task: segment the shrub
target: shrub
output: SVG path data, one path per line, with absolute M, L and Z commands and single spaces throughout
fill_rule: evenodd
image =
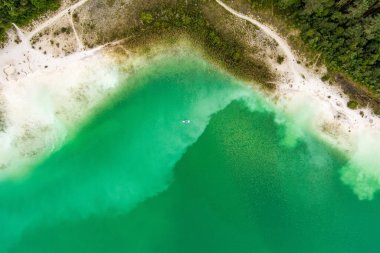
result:
M 348 108 L 353 109 L 353 110 L 358 108 L 358 102 L 354 100 L 350 100 L 349 102 L 348 100 L 347 106 Z

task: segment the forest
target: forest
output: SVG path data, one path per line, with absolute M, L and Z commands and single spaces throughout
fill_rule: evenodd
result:
M 302 39 L 311 50 L 322 53 L 322 57 L 330 70 L 342 72 L 358 82 L 365 85 L 370 89 L 380 94 L 380 0 L 247 0 L 255 7 L 274 7 L 278 15 L 290 20 L 301 32 Z M 22 25 L 46 11 L 58 8 L 60 0 L 0 0 L 0 42 L 6 39 L 6 31 L 14 23 Z
M 277 14 L 284 18 L 288 17 L 291 21 L 301 32 L 302 39 L 308 47 L 317 52 L 322 53 L 323 58 L 330 70 L 342 72 L 349 76 L 354 80 L 365 85 L 380 95 L 380 0 L 270 0 L 249 0 L 254 7 L 274 7 L 269 5 L 274 5 Z
M 6 30 L 14 23 L 21 25 L 25 24 L 32 19 L 36 17 L 49 10 L 55 9 L 59 7 L 59 0 L 0 0 L 0 41 L 4 41 L 6 37 Z

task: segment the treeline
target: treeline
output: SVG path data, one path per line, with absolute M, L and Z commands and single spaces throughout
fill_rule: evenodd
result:
M 55 9 L 59 7 L 59 0 L 0 0 L 0 42 L 6 38 L 6 30 L 10 28 L 12 23 L 17 23 L 15 24 L 21 25 L 25 24 L 32 19 L 45 12 L 49 10 Z
M 227 69 L 234 74 L 245 80 L 254 80 L 263 85 L 264 88 L 270 89 L 274 88 L 273 81 L 275 76 L 270 69 L 261 59 L 248 56 L 249 54 L 246 50 L 246 46 L 223 29 L 210 22 L 210 18 L 203 11 L 202 0 L 180 1 L 174 3 L 158 3 L 155 7 L 144 9 L 139 16 L 139 25 L 130 36 L 133 40 L 137 40 L 139 45 L 154 40 L 155 36 L 162 39 L 173 38 L 178 38 L 183 35 L 192 39 L 193 43 L 203 49 L 209 59 L 211 59 Z
M 279 15 L 285 15 L 291 19 L 296 27 L 300 28 L 303 41 L 314 50 L 321 52 L 328 66 L 335 70 L 344 72 L 360 83 L 367 85 L 370 89 L 380 93 L 380 0 L 274 0 L 270 1 L 266 0 L 249 0 L 254 7 L 263 7 L 274 8 Z

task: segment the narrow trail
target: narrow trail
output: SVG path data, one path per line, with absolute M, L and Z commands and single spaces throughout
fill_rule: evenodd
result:
M 278 35 L 277 33 L 267 26 L 256 20 L 243 14 L 238 12 L 219 0 L 215 1 L 226 10 L 235 16 L 245 20 L 256 26 L 260 29 L 267 35 L 276 41 L 284 53 L 286 57 L 286 59 L 285 59 L 291 68 L 292 71 L 296 80 L 297 81 L 301 81 L 302 83 L 302 75 L 303 75 L 305 71 L 302 71 L 300 66 L 298 64 L 296 58 L 293 53 L 287 42 Z
M 26 35 L 27 39 L 29 39 L 29 40 L 35 35 L 47 27 L 48 27 L 61 18 L 70 12 L 72 13 L 74 10 L 78 8 L 90 0 L 82 0 L 78 2 L 61 11 L 51 18 L 44 22 L 38 26 L 33 30 Z
M 75 27 L 74 21 L 73 19 L 73 15 L 74 11 L 71 11 L 70 16 L 70 23 L 74 33 L 77 43 L 78 51 L 82 51 L 84 47 L 82 42 L 79 36 Z
M 24 32 L 14 23 L 12 23 L 12 24 L 16 30 L 17 35 L 22 42 L 26 41 L 27 40 Z
M 287 42 L 268 26 L 231 8 L 220 0 L 214 0 L 223 8 L 235 16 L 247 21 L 261 29 L 264 33 L 276 41 L 286 57 L 283 67 L 290 70 L 291 76 L 286 75 L 288 79 L 278 84 L 277 92 L 278 100 L 275 102 L 280 110 L 284 112 L 290 120 L 289 122 L 297 122 L 293 126 L 298 125 L 294 131 L 302 134 L 306 131 L 314 134 L 334 147 L 347 157 L 348 161 L 341 172 L 341 180 L 351 187 L 360 200 L 372 200 L 375 193 L 380 192 L 380 170 L 379 161 L 372 158 L 380 156 L 380 118 L 369 108 L 360 108 L 360 110 L 352 110 L 347 107 L 350 98 L 344 94 L 340 87 L 322 81 L 320 75 L 313 73 L 312 69 L 317 65 L 321 55 L 316 56 L 313 66 L 309 69 L 297 63 L 295 56 Z
M 27 32 L 21 29 L 15 24 L 13 24 L 16 34 L 19 38 L 21 42 L 15 42 L 11 41 L 7 46 L 0 50 L 0 85 L 12 81 L 16 81 L 21 78 L 23 78 L 39 69 L 58 67 L 66 64 L 71 61 L 79 60 L 91 55 L 109 45 L 109 44 L 102 45 L 92 49 L 86 50 L 75 27 L 73 16 L 73 12 L 78 8 L 88 2 L 90 0 L 82 0 L 64 9 L 40 24 L 31 31 Z M 69 21 L 73 31 L 73 35 L 77 43 L 77 49 L 71 54 L 67 56 L 57 58 L 40 50 L 38 50 L 32 46 L 31 39 L 37 34 L 52 25 L 56 24 L 60 19 L 68 14 Z
M 73 14 L 75 10 L 90 0 L 81 0 L 39 24 L 31 31 L 27 32 L 14 25 L 16 34 L 22 42 L 11 40 L 5 47 L 0 49 L 0 96 L 5 98 L 0 102 L 5 111 L 9 126 L 0 136 L 0 169 L 4 163 L 9 170 L 3 168 L 4 176 L 19 166 L 18 161 L 28 163 L 30 158 L 19 155 L 32 146 L 38 156 L 50 153 L 60 146 L 64 136 L 61 122 L 70 122 L 69 127 L 76 125 L 88 113 L 116 86 L 122 83 L 117 74 L 119 70 L 108 61 L 107 52 L 94 54 L 110 46 L 118 46 L 128 55 L 128 49 L 119 44 L 128 38 L 104 44 L 92 49 L 86 48 L 83 44 L 74 23 Z M 375 189 L 380 191 L 380 170 L 377 160 L 366 159 L 380 156 L 380 118 L 376 116 L 367 108 L 356 110 L 347 109 L 348 99 L 339 88 L 322 81 L 319 74 L 313 73 L 311 69 L 298 64 L 296 55 L 289 46 L 286 40 L 269 27 L 256 20 L 233 9 L 220 0 L 214 1 L 231 14 L 250 23 L 258 28 L 277 43 L 277 49 L 286 57 L 278 71 L 281 76 L 276 94 L 268 98 L 287 116 L 278 120 L 292 123 L 289 129 L 297 133 L 312 132 L 340 150 L 354 158 L 353 163 L 366 169 L 359 172 L 359 178 L 376 176 Z M 62 17 L 68 18 L 73 29 L 78 49 L 67 55 L 56 57 L 49 53 L 45 53 L 32 47 L 30 40 L 46 28 L 60 22 Z M 32 138 L 26 138 L 26 142 L 14 145 L 32 130 L 35 131 Z M 51 130 L 41 132 L 39 125 Z M 82 96 L 90 97 L 92 102 L 88 103 Z M 319 55 L 314 63 L 319 63 Z M 348 183 L 354 187 L 356 182 Z M 364 144 L 363 139 L 369 142 Z M 31 142 L 35 140 L 37 145 Z M 38 143 L 41 139 L 44 143 Z

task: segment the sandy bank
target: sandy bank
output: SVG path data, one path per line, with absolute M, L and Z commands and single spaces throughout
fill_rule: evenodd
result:
M 7 46 L 0 50 L 0 98 L 1 112 L 0 119 L 1 123 L 0 142 L 5 144 L 0 147 L 0 176 L 6 177 L 15 170 L 41 158 L 60 147 L 74 129 L 104 101 L 113 96 L 124 79 L 131 73 L 125 70 L 138 69 L 145 61 L 141 55 L 134 55 L 117 41 L 104 44 L 91 49 L 86 49 L 73 18 L 74 11 L 91 0 L 82 0 L 56 13 L 49 19 L 36 24 L 26 32 L 16 27 Z M 250 43 L 252 47 L 267 45 L 271 48 L 267 54 L 267 61 L 279 77 L 276 82 L 278 88 L 271 93 L 265 92 L 269 103 L 274 104 L 280 113 L 278 119 L 301 137 L 310 131 L 346 154 L 350 160 L 346 167 L 342 169 L 342 180 L 351 186 L 361 199 L 371 199 L 376 191 L 380 189 L 380 118 L 374 115 L 369 108 L 354 111 L 346 107 L 348 99 L 338 87 L 330 85 L 321 81 L 321 76 L 297 63 L 297 58 L 286 41 L 268 26 L 227 6 L 221 1 L 217 0 L 217 7 L 224 9 L 226 17 L 231 15 L 244 26 L 245 36 L 249 37 L 252 28 L 260 30 L 262 34 L 257 33 Z M 284 55 L 284 62 L 277 62 L 274 55 Z M 62 31 L 65 27 L 64 31 L 51 43 L 55 31 Z M 259 40 L 266 43 L 257 44 Z
M 126 54 L 118 58 L 112 57 L 111 48 L 116 47 L 119 41 L 102 45 L 92 49 L 84 49 L 77 38 L 77 46 L 72 48 L 70 54 L 57 56 L 47 51 L 56 46 L 48 44 L 49 38 L 45 38 L 45 44 L 43 50 L 36 48 L 33 44 L 33 37 L 42 30 L 50 27 L 70 16 L 71 11 L 88 1 L 83 0 L 55 14 L 47 20 L 36 24 L 32 30 L 25 32 L 16 26 L 14 31 L 10 31 L 10 39 L 7 45 L 0 50 L 0 144 L 0 179 L 20 174 L 27 167 L 41 159 L 62 146 L 74 132 L 104 101 L 113 96 L 117 89 L 130 74 L 126 69 L 138 68 L 141 61 Z M 62 37 L 62 41 L 68 40 L 72 37 L 78 38 L 76 32 Z
M 342 177 L 343 181 L 353 187 L 356 194 L 362 199 L 371 199 L 376 191 L 380 189 L 380 118 L 372 112 L 370 108 L 366 108 L 358 110 L 352 110 L 347 107 L 349 99 L 339 88 L 321 80 L 322 76 L 316 74 L 312 71 L 299 64 L 295 55 L 286 41 L 277 34 L 274 30 L 251 17 L 245 15 L 234 10 L 220 0 L 216 0 L 224 9 L 234 15 L 251 23 L 275 40 L 286 57 L 283 63 L 276 67 L 282 72 L 282 77 L 278 83 L 277 90 L 270 100 L 275 103 L 279 110 L 284 112 L 294 131 L 298 132 L 301 137 L 305 131 L 312 131 L 342 152 L 350 159 L 348 164 L 342 171 Z

